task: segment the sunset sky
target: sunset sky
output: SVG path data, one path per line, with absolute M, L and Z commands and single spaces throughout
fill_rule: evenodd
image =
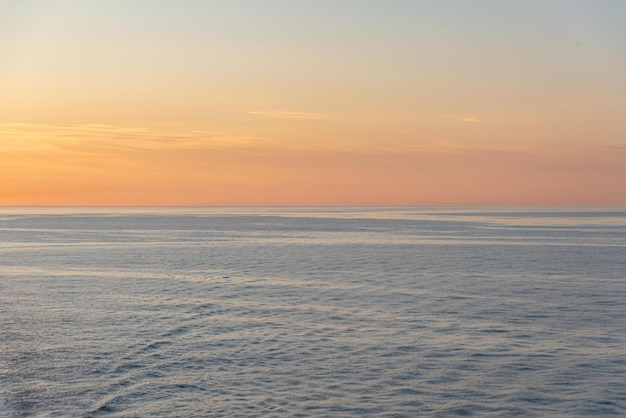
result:
M 585 205 L 626 204 L 626 1 L 620 0 L 213 0 L 0 0 L 0 205 Z

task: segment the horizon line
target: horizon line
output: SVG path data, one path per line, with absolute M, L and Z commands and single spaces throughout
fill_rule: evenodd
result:
M 461 207 L 526 207 L 528 208 L 539 207 L 619 207 L 626 208 L 626 204 L 609 203 L 603 204 L 587 204 L 583 203 L 577 204 L 566 203 L 562 204 L 427 204 L 395 205 L 373 204 L 357 204 L 353 205 L 345 204 L 340 204 L 304 205 L 300 204 L 272 205 L 225 204 L 219 205 L 0 205 L 0 208 L 417 208 L 440 207 L 460 208 Z

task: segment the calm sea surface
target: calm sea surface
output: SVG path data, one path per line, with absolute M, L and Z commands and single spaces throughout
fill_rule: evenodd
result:
M 455 208 L 133 208 L 0 208 L 0 417 L 64 417 L 379 416 L 383 417 L 450 416 L 626 416 L 626 209 L 612 208 L 533 209 Z

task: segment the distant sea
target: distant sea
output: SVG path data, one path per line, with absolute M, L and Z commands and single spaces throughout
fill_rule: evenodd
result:
M 0 417 L 353 417 L 556 416 L 571 417 L 626 416 L 626 208 L 108 208 L 0 208 Z

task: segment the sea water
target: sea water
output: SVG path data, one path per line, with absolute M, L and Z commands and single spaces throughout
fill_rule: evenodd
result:
M 626 210 L 616 208 L 120 208 L 6 208 L 0 210 L 0 417 L 65 417 L 378 416 L 382 417 L 451 416 L 626 416 Z

